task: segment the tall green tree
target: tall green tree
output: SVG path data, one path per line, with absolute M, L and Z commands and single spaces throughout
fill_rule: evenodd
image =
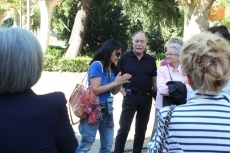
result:
M 92 4 L 91 11 L 86 29 L 86 31 L 83 46 L 84 46 L 82 51 L 85 52 L 91 52 L 96 50 L 100 47 L 103 42 L 109 39 L 114 39 L 118 41 L 123 44 L 126 49 L 127 45 L 126 42 L 129 38 L 129 36 L 127 33 L 128 28 L 130 24 L 129 20 L 127 15 L 124 14 L 123 9 L 120 5 L 115 5 L 109 4 L 110 0 L 94 0 Z
M 184 32 L 183 36 L 185 40 L 195 33 L 205 30 L 208 28 L 208 16 L 210 9 L 212 5 L 215 0 L 134 0 L 136 1 L 128 0 L 119 0 L 125 5 L 129 8 L 130 8 L 134 5 L 138 5 L 146 14 L 149 14 L 149 18 L 153 20 L 158 21 L 162 24 L 169 25 L 175 23 L 177 23 L 178 19 L 175 15 L 174 17 L 176 11 L 178 11 L 179 7 L 184 11 Z M 112 0 L 115 1 L 119 1 L 117 0 Z
M 124 10 L 125 12 L 129 17 L 131 24 L 129 27 L 128 33 L 130 34 L 130 39 L 127 41 L 131 49 L 132 46 L 131 37 L 136 31 L 140 30 L 144 30 L 147 34 L 149 38 L 148 46 L 147 47 L 147 51 L 154 53 L 162 53 L 165 51 L 164 47 L 165 43 L 170 37 L 175 36 L 181 36 L 181 31 L 183 30 L 181 25 L 183 21 L 182 15 L 181 12 L 178 7 L 176 7 L 178 4 L 174 2 L 170 1 L 172 3 L 166 3 L 168 4 L 164 9 L 163 7 L 164 1 L 159 1 L 152 2 L 154 1 L 141 5 L 145 2 L 140 1 L 130 1 L 130 5 L 127 0 L 126 1 L 122 1 L 123 4 L 125 9 Z M 158 7 L 159 6 L 161 8 L 156 8 L 156 10 L 152 11 L 154 6 Z M 159 11 L 160 13 L 158 14 L 154 14 Z
M 129 3 L 122 3 L 122 6 L 120 1 L 112 2 L 111 0 L 107 0 L 107 4 L 103 4 L 112 7 L 119 6 L 126 7 L 122 11 L 123 16 L 129 17 L 130 23 L 127 28 L 125 22 L 120 26 L 113 26 L 110 31 L 123 27 L 128 30 L 123 30 L 121 34 L 126 34 L 129 36 L 126 40 L 121 42 L 128 48 L 131 48 L 131 38 L 132 34 L 138 30 L 144 30 L 148 32 L 150 37 L 152 38 L 149 43 L 149 50 L 155 52 L 161 52 L 164 45 L 165 38 L 163 38 L 161 30 L 161 26 L 167 26 L 171 30 L 172 26 L 178 25 L 178 21 L 181 19 L 179 9 L 177 6 L 177 3 L 169 1 L 170 3 L 167 4 L 167 6 L 163 6 L 164 2 L 159 1 L 156 3 L 144 3 L 144 7 L 140 7 L 142 1 L 134 1 L 139 3 L 132 3 L 130 6 Z M 89 3 L 86 1 L 79 1 L 78 7 L 75 6 L 78 1 L 65 0 L 55 10 L 55 18 L 52 19 L 55 23 L 54 27 L 58 27 L 64 31 L 58 34 L 59 38 L 68 40 L 67 36 L 71 31 L 71 36 L 69 41 L 69 45 L 70 45 L 66 54 L 66 57 L 76 57 L 81 50 L 82 46 L 82 41 L 85 41 L 84 36 L 90 39 L 93 42 L 84 42 L 84 50 L 82 51 L 91 50 L 92 52 L 93 48 L 89 49 L 92 45 L 92 43 L 97 42 L 99 38 L 92 35 L 98 31 L 88 32 L 91 34 L 91 37 L 85 36 L 84 32 L 92 27 L 92 29 L 98 27 L 97 25 L 98 23 L 101 27 L 96 29 L 102 29 L 102 32 L 98 32 L 97 35 L 101 34 L 102 36 L 107 30 L 105 24 L 102 24 L 98 21 L 107 22 L 100 19 L 107 15 L 108 11 L 104 9 L 97 11 L 94 13 L 89 13 L 94 10 L 90 7 L 91 10 L 86 10 L 86 8 L 89 8 Z M 81 26 L 87 22 L 86 16 L 91 15 L 98 19 L 93 21 L 94 23 L 90 23 L 86 26 Z M 161 7 L 159 10 L 161 11 L 159 16 L 153 15 L 154 11 L 151 9 L 154 4 Z M 72 18 L 74 11 L 72 10 L 76 10 L 77 14 L 74 20 Z M 99 4 L 104 2 L 100 0 L 98 6 L 103 6 Z M 110 22 L 115 25 L 117 22 Z M 105 18 L 109 21 L 109 16 Z M 72 26 L 74 21 L 75 28 Z M 156 41 L 160 41 L 162 43 L 157 43 Z M 166 10 L 170 13 L 165 13 Z M 68 1 L 68 7 L 67 5 L 66 1 Z M 171 36 L 171 32 L 168 37 L 167 38 Z M 65 17 L 62 17 L 64 13 Z M 110 34 L 108 31 L 106 34 Z M 91 39 L 95 37 L 95 40 Z M 73 12 L 68 11 L 69 9 Z M 179 27 L 175 29 L 180 29 Z M 65 7 L 62 6 L 66 5 Z M 102 39 L 101 38 L 100 43 Z
M 158 26 L 164 25 L 166 26 L 174 24 L 177 25 L 179 20 L 178 14 L 180 10 L 179 11 L 178 2 L 175 0 L 134 0 L 136 1 L 130 0 L 112 0 L 112 3 L 122 3 L 122 7 L 123 5 L 127 14 L 133 14 L 133 11 L 137 11 L 135 12 L 140 15 L 145 14 L 146 19 L 144 20 L 148 20 L 154 23 L 155 26 L 157 22 L 158 24 Z
M 175 36 L 181 36 L 181 32 L 183 29 L 181 25 L 183 21 L 182 15 L 177 2 L 173 0 L 134 0 L 136 1 L 128 0 L 112 0 L 112 3 L 115 4 L 120 2 L 124 6 L 124 10 L 125 12 L 129 17 L 132 26 L 129 27 L 128 33 L 130 34 L 130 38 L 128 41 L 129 47 L 132 48 L 131 36 L 137 31 L 139 30 L 143 30 L 148 33 L 147 34 L 149 38 L 148 46 L 147 47 L 147 51 L 154 53 L 162 53 L 165 51 L 164 47 L 166 42 L 170 37 Z

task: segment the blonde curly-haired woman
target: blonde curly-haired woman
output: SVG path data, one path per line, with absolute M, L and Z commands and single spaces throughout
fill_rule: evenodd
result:
M 230 109 L 230 96 L 221 90 L 227 83 L 230 78 L 230 44 L 224 39 L 210 33 L 201 33 L 190 38 L 184 45 L 180 56 L 180 60 L 182 67 L 182 71 L 187 74 L 188 81 L 195 92 L 184 105 L 177 106 L 174 110 L 167 130 L 163 131 L 164 122 L 166 118 L 169 107 L 165 107 L 160 110 L 158 114 L 158 121 L 157 130 L 152 140 L 148 145 L 148 151 L 151 152 L 157 151 L 160 145 L 163 145 L 163 152 L 176 153 L 184 153 L 182 152 L 196 153 L 203 152 L 201 153 L 222 152 L 220 153 L 229 152 L 230 148 L 229 142 L 230 138 L 230 119 L 229 115 Z M 163 132 L 166 132 L 166 141 L 161 144 L 161 137 Z

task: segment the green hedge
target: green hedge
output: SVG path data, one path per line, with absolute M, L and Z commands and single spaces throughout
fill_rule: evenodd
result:
M 66 50 L 63 48 L 54 46 L 50 46 L 47 52 L 44 56 L 44 70 L 47 71 L 52 71 L 71 72 L 85 72 L 88 70 L 90 61 L 92 60 L 92 58 L 87 56 L 82 56 L 74 58 L 63 58 L 64 54 Z M 163 54 L 154 54 L 151 56 L 155 57 L 157 65 L 158 68 L 161 60 L 165 59 L 165 55 Z
M 54 56 L 50 55 L 45 55 L 44 62 L 44 70 L 47 71 L 56 71 L 67 72 L 65 71 L 72 72 L 86 72 L 88 70 L 90 61 L 93 60 L 89 57 L 80 57 L 68 59 L 62 58 L 58 58 Z
M 165 54 L 154 54 L 151 56 L 156 57 L 154 58 L 158 61 L 164 60 L 166 58 Z
M 45 53 L 44 58 L 44 70 L 47 71 L 55 71 L 68 72 L 85 72 L 88 70 L 89 66 L 89 64 L 92 59 L 91 57 L 83 56 L 82 56 L 75 58 L 63 58 L 64 55 L 66 51 L 66 49 L 61 47 L 53 46 L 49 46 L 49 48 L 47 52 Z

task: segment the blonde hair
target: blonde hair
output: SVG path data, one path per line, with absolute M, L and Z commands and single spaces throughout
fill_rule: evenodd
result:
M 222 38 L 208 32 L 202 32 L 190 38 L 184 45 L 182 49 L 180 57 L 180 61 L 182 65 L 183 72 L 190 75 L 194 84 L 195 88 L 200 89 L 204 91 L 215 91 L 219 92 L 225 86 L 228 81 L 230 77 L 230 46 L 225 39 Z

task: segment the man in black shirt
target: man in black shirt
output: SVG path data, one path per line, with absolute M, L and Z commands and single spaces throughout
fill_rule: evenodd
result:
M 136 113 L 136 117 L 135 132 L 133 148 L 133 153 L 141 153 L 145 137 L 148 122 L 151 109 L 152 101 L 152 87 L 154 87 L 156 92 L 156 80 L 157 72 L 156 63 L 155 59 L 146 53 L 145 50 L 148 40 L 147 35 L 143 31 L 139 31 L 134 34 L 132 42 L 133 42 L 133 50 L 127 52 L 123 54 L 118 64 L 118 68 L 123 74 L 127 73 L 132 75 L 132 78 L 130 79 L 130 83 L 123 85 L 121 91 L 124 97 L 123 98 L 122 111 L 119 122 L 120 126 L 116 137 L 115 148 L 114 153 L 124 153 L 124 148 L 126 141 L 135 113 Z

